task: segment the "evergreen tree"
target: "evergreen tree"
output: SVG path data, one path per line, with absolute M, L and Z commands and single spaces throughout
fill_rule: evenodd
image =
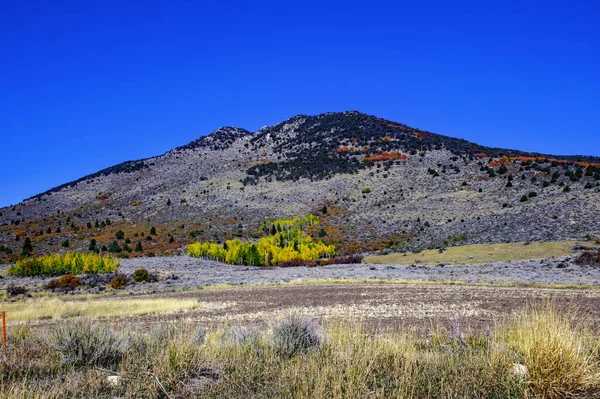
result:
M 108 250 L 109 252 L 118 253 L 122 252 L 122 249 L 118 244 L 116 240 L 115 240 L 109 245 Z
M 135 252 L 142 252 L 143 250 L 143 249 L 141 241 L 138 241 L 138 242 L 135 247 Z
M 95 239 L 91 239 L 89 243 L 88 250 L 93 251 L 96 249 L 96 241 Z
M 22 257 L 25 257 L 30 256 L 33 250 L 33 249 L 30 238 L 28 237 L 26 237 L 23 244 L 21 254 Z
M 169 243 L 173 243 L 175 241 L 173 236 L 170 236 Z
M 156 229 L 153 225 L 150 230 L 150 234 L 152 235 L 156 235 L 157 233 L 156 234 Z
M 61 245 L 63 246 L 61 247 L 68 248 L 70 246 L 69 239 L 65 239 L 67 240 L 63 241 Z
M 118 239 L 123 239 L 124 237 L 124 232 L 120 230 L 116 232 L 115 237 Z

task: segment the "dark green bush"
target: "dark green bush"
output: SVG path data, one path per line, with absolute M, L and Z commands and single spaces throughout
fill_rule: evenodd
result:
M 135 282 L 145 282 L 149 280 L 150 274 L 147 269 L 141 268 L 142 269 L 138 269 L 133 273 L 132 278 Z

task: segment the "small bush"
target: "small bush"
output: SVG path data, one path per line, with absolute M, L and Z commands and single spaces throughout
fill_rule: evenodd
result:
M 337 264 L 358 264 L 362 263 L 363 257 L 362 255 L 355 254 L 353 255 L 343 256 L 339 257 L 335 257 L 327 259 L 321 260 L 319 263 L 321 266 Z
M 110 282 L 111 287 L 118 290 L 123 288 L 127 285 L 129 281 L 125 275 L 116 275 Z
M 133 273 L 132 278 L 135 282 L 145 282 L 149 280 L 150 274 L 147 269 L 142 268 L 138 269 Z
M 61 355 L 61 363 L 66 365 L 79 367 L 86 366 L 94 366 L 107 367 L 115 365 L 119 363 L 125 350 L 125 341 L 120 338 L 115 331 L 107 327 L 101 327 L 94 325 L 88 321 L 79 321 L 75 323 L 60 324 L 53 337 L 53 346 Z
M 79 286 L 82 284 L 80 279 L 74 275 L 72 274 L 68 274 L 58 279 L 58 282 L 59 286 L 63 287 L 67 287 L 74 288 Z
M 6 289 L 7 295 L 12 297 L 13 296 L 23 295 L 27 293 L 27 289 L 26 288 L 21 286 L 9 285 Z
M 292 315 L 287 317 L 273 328 L 272 333 L 273 346 L 277 353 L 282 357 L 289 358 L 302 353 L 306 353 L 321 346 L 324 340 L 324 334 L 314 318 L 306 316 Z
M 583 252 L 575 258 L 575 263 L 585 265 L 593 265 L 600 264 L 600 250 L 598 251 L 585 251 Z
M 77 287 L 83 285 L 80 279 L 72 274 L 68 274 L 57 279 L 54 279 L 48 282 L 45 286 L 46 289 L 73 289 Z
M 234 326 L 224 332 L 219 338 L 218 343 L 224 346 L 240 346 L 247 345 L 252 346 L 257 344 L 260 342 L 261 338 L 259 331 L 242 326 Z

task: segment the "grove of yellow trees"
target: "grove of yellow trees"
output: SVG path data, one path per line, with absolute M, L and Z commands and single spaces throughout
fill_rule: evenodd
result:
M 311 236 L 306 235 L 304 230 L 309 227 L 318 224 L 318 218 L 313 215 L 308 215 L 303 218 L 298 217 L 293 219 L 279 219 L 271 223 L 263 223 L 260 229 L 266 236 L 261 238 L 256 242 L 243 242 L 238 239 L 228 240 L 222 246 L 216 243 L 208 242 L 197 242 L 189 245 L 187 251 L 189 256 L 207 258 L 231 264 L 241 264 L 254 266 L 261 265 L 275 265 L 295 260 L 306 261 L 313 261 L 334 255 L 336 247 L 324 244 L 322 241 L 314 242 Z

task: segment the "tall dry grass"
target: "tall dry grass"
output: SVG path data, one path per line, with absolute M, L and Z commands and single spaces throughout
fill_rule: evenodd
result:
M 428 337 L 424 338 L 410 331 L 394 329 L 378 330 L 358 323 L 338 322 L 323 326 L 276 321 L 270 329 L 240 328 L 210 329 L 198 339 L 198 325 L 187 320 L 146 330 L 120 324 L 119 336 L 127 343 L 120 361 L 109 370 L 99 370 L 93 364 L 73 366 L 62 362 L 61 353 L 53 349 L 51 339 L 40 331 L 29 331 L 25 326 L 11 338 L 11 349 L 6 362 L 0 364 L 1 397 L 64 398 L 191 398 L 195 397 L 212 398 L 545 398 L 600 397 L 599 337 L 565 313 L 550 307 L 534 308 L 500 321 L 492 334 L 463 331 L 457 326 L 432 328 Z M 308 350 L 282 352 L 278 346 L 283 334 L 291 334 L 290 341 L 318 330 L 319 343 Z M 525 366 L 529 374 L 515 373 L 515 363 Z M 113 372 L 118 381 L 112 386 L 107 379 Z

